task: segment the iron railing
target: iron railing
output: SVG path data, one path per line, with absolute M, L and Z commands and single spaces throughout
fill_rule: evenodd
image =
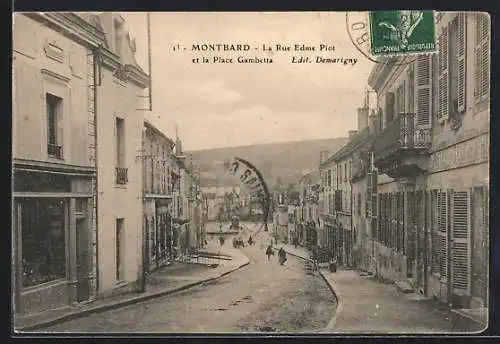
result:
M 375 159 L 378 160 L 382 159 L 400 151 L 425 150 L 429 148 L 431 143 L 430 128 L 420 128 L 415 125 L 415 114 L 405 113 L 401 113 L 383 130 L 377 136 L 374 141 L 374 146 L 373 148 Z
M 116 184 L 123 185 L 127 183 L 128 181 L 128 168 L 116 167 Z
M 58 159 L 62 159 L 63 157 L 63 153 L 62 146 L 54 144 L 48 144 L 47 149 L 48 154 L 50 157 L 54 157 Z

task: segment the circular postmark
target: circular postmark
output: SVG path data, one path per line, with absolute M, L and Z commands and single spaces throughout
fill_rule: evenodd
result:
M 349 37 L 352 43 L 359 52 L 369 60 L 375 63 L 386 63 L 388 58 L 392 58 L 390 63 L 395 66 L 400 65 L 406 65 L 416 61 L 416 55 L 398 54 L 392 54 L 380 56 L 376 56 L 372 53 L 371 46 L 371 32 L 369 12 L 346 12 L 346 29 Z

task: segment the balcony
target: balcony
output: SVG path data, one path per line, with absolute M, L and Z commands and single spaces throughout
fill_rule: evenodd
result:
M 48 156 L 51 157 L 59 159 L 62 159 L 63 157 L 63 151 L 62 146 L 61 146 L 54 144 L 48 144 L 47 149 Z
M 127 183 L 128 181 L 128 168 L 116 167 L 116 184 L 121 185 L 123 185 Z
M 415 126 L 414 114 L 399 114 L 385 129 L 381 131 L 374 141 L 373 149 L 374 155 L 374 163 L 379 170 L 393 178 L 411 178 L 426 170 L 427 158 L 427 152 L 431 143 L 430 128 L 419 128 Z

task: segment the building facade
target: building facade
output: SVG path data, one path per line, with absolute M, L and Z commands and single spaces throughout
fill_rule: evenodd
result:
M 490 52 L 490 24 L 487 14 L 479 13 L 446 12 L 437 14 L 438 54 L 421 54 L 412 60 L 408 57 L 388 58 L 375 66 L 368 83 L 377 91 L 379 108 L 375 122 L 378 132 L 373 141 L 374 166 L 378 171 L 376 192 L 377 230 L 374 234 L 376 274 L 391 280 L 408 280 L 414 287 L 430 297 L 435 297 L 455 308 L 476 308 L 487 307 L 488 253 L 489 133 L 490 101 L 489 96 Z
M 13 99 L 12 117 L 13 195 L 13 279 L 14 309 L 17 314 L 27 314 L 90 300 L 95 297 L 96 275 L 96 264 L 93 254 L 95 222 L 93 191 L 96 176 L 95 155 L 95 119 L 93 111 L 93 51 L 104 38 L 102 32 L 92 24 L 72 13 L 15 13 L 13 20 Z
M 99 50 L 99 62 L 97 90 L 95 94 L 95 111 L 99 120 L 97 124 L 97 196 L 98 228 L 97 243 L 98 279 L 99 293 L 105 295 L 121 287 L 134 288 L 141 277 L 143 260 L 143 212 L 142 195 L 143 169 L 141 156 L 142 144 L 142 133 L 144 124 L 143 101 L 144 90 L 148 85 L 149 79 L 134 59 L 135 47 L 124 27 L 125 21 L 117 12 L 104 12 L 98 16 L 89 17 L 99 23 L 106 38 Z
M 319 174 L 316 170 L 305 175 L 299 180 L 298 185 L 300 196 L 299 205 L 296 209 L 295 213 L 296 223 L 296 237 L 300 245 L 311 247 L 317 245 L 317 228 L 319 227 L 321 203 L 320 202 L 321 187 L 319 178 Z
M 173 140 L 168 137 L 152 124 L 148 121 L 144 121 L 143 140 L 143 153 L 142 157 L 143 169 L 143 192 L 145 248 L 147 253 L 147 262 L 146 264 L 148 272 L 154 269 L 162 266 L 173 259 L 173 211 L 174 207 L 173 194 L 177 180 L 174 172 L 172 166 L 173 161 L 172 157 L 175 144 Z

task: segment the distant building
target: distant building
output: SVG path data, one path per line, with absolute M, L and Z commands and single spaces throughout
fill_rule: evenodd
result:
M 178 216 L 174 212 L 174 191 L 179 180 L 173 168 L 174 161 L 172 157 L 174 153 L 173 149 L 175 145 L 174 141 L 168 137 L 151 123 L 145 120 L 144 123 L 142 148 L 143 178 L 144 232 L 146 244 L 145 248 L 148 253 L 147 262 L 147 270 L 149 271 L 162 266 L 173 259 L 173 217 Z

